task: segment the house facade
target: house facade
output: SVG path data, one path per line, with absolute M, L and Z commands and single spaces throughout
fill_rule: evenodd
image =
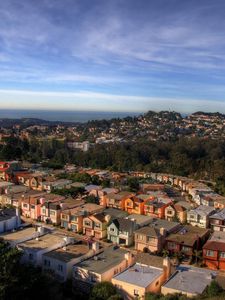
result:
M 136 223 L 135 222 L 128 219 L 122 218 L 118 218 L 113 220 L 112 220 L 111 224 L 108 226 L 107 231 L 107 238 L 114 243 L 120 245 L 124 245 L 128 246 L 132 245 L 132 244 L 134 240 L 134 231 L 136 227 Z

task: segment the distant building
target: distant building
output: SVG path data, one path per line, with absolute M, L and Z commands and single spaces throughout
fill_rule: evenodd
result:
M 67 144 L 68 148 L 75 150 L 75 149 L 79 149 L 84 152 L 87 152 L 89 150 L 90 146 L 90 142 L 89 141 L 85 141 L 83 142 L 68 142 Z

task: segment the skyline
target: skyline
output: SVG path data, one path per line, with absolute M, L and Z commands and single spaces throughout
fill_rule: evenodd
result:
M 173 110 L 185 113 L 189 113 L 200 110 L 225 112 L 225 54 L 225 3 L 221 0 L 214 3 L 208 0 L 192 1 L 167 0 L 135 1 L 110 0 L 76 1 L 44 0 L 36 1 L 22 0 L 18 2 L 14 0 L 0 2 L 0 109 L 76 110 L 99 111 L 120 111 L 143 112 L 149 110 Z

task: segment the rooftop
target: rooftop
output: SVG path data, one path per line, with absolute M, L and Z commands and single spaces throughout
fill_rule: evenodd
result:
M 163 261 L 164 259 L 165 258 L 154 255 L 150 255 L 149 253 L 138 253 L 135 258 L 136 262 L 138 263 L 147 265 L 158 268 L 163 268 Z
M 222 211 L 217 212 L 214 214 L 210 216 L 210 218 L 222 220 L 225 220 L 225 208 L 221 210 Z
M 36 251 L 40 251 L 40 250 L 48 248 L 63 241 L 63 238 L 66 236 L 59 234 L 54 234 L 48 233 L 50 234 L 47 234 L 38 238 L 39 239 L 34 239 L 26 241 L 18 245 L 23 249 L 24 248 L 31 248 L 35 250 Z
M 25 238 L 28 238 L 29 240 L 29 236 L 31 238 L 35 233 L 36 231 L 34 227 L 28 227 L 30 228 L 21 229 L 14 232 L 8 233 L 7 233 L 0 235 L 0 237 L 4 239 L 5 241 L 10 242 L 15 242 Z
M 183 227 L 176 233 L 172 234 L 170 234 L 167 239 L 167 240 L 172 241 L 179 243 L 183 243 L 184 245 L 193 246 L 199 236 L 200 238 L 206 235 L 210 231 L 207 229 L 205 229 L 188 225 L 187 225 Z
M 162 268 L 158 268 L 142 264 L 136 263 L 136 264 L 126 270 L 113 278 L 116 279 L 116 280 L 131 284 L 145 288 L 163 274 L 163 270 Z
M 116 266 L 122 262 L 125 258 L 125 254 L 129 252 L 127 251 L 119 248 L 115 246 L 111 246 L 106 249 L 103 252 L 96 256 L 80 263 L 77 266 L 77 267 L 100 274 L 102 274 L 106 272 L 115 266 Z
M 108 208 L 104 210 L 104 214 L 106 215 L 110 215 L 112 219 L 113 218 L 120 218 L 127 217 L 128 213 L 125 211 L 123 211 L 119 209 L 112 208 Z
M 216 276 L 215 275 L 215 272 L 213 272 L 209 270 L 192 267 L 183 265 L 177 268 L 177 272 L 162 286 L 173 289 L 179 292 L 185 292 L 193 294 L 201 294 L 210 283 L 212 280 L 212 275 Z
M 178 229 L 180 224 L 177 222 L 168 221 L 163 219 L 153 218 L 150 224 L 148 225 L 150 226 L 158 229 L 162 228 L 166 229 L 167 232 L 170 232 L 174 230 Z
M 73 245 L 67 245 L 66 248 L 60 248 L 49 252 L 43 255 L 46 257 L 49 257 L 66 263 L 74 259 L 82 256 L 88 253 L 89 252 L 89 248 L 87 245 L 83 244 L 77 244 Z
M 210 214 L 214 211 L 215 211 L 215 208 L 213 207 L 201 205 L 200 206 L 193 210 L 190 210 L 189 212 L 190 214 L 194 212 L 195 213 L 196 213 L 202 216 L 206 216 Z
M 132 214 L 126 217 L 126 218 L 131 220 L 135 220 L 135 221 L 137 225 L 148 224 L 152 221 L 153 218 L 149 216 L 136 214 Z

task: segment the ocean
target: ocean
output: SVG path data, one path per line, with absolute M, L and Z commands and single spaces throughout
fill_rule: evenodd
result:
M 89 111 L 62 111 L 40 110 L 21 110 L 11 109 L 13 110 L 7 109 L 0 109 L 0 118 L 20 119 L 21 118 L 36 118 L 45 120 L 50 121 L 76 122 L 86 122 L 90 120 L 97 120 L 117 118 L 121 118 L 129 116 L 136 116 L 141 114 L 140 112 L 134 113 L 136 112 L 111 112 Z

